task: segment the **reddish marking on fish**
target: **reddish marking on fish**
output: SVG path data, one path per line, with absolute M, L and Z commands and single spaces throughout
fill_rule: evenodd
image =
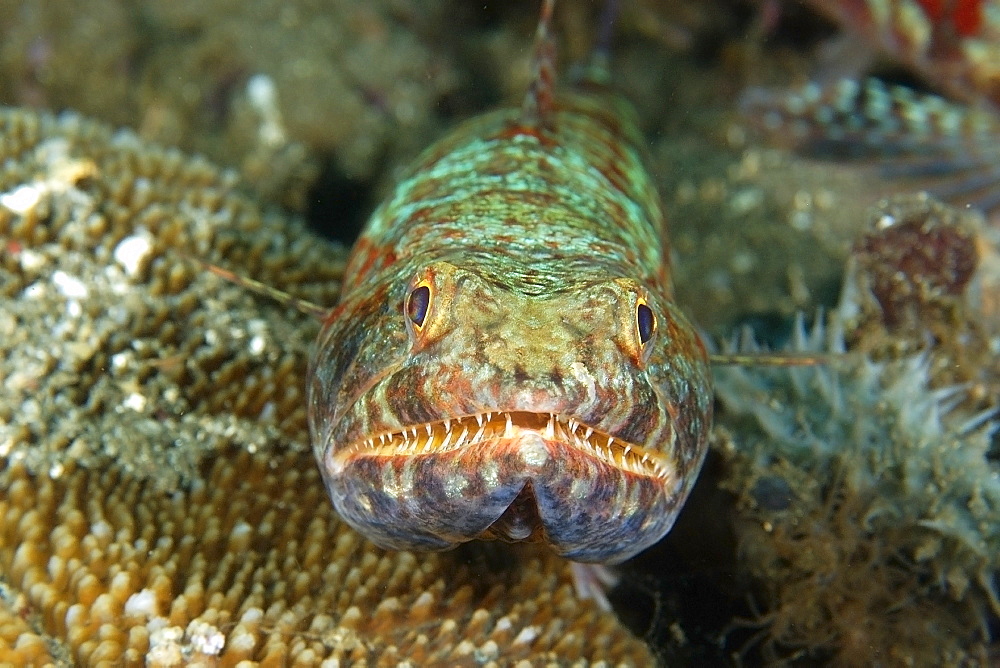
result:
M 374 271 L 381 271 L 391 265 L 396 259 L 395 253 L 390 249 L 381 248 L 362 238 L 355 244 L 345 272 L 346 276 L 344 290 L 350 290 L 354 284 L 350 277 L 362 277 Z
M 548 31 L 553 1 L 545 0 L 539 28 L 534 81 L 521 109 L 499 111 L 469 121 L 427 150 L 373 215 L 353 251 L 340 304 L 324 324 L 311 359 L 307 392 L 312 443 L 330 496 L 341 517 L 371 540 L 387 548 L 440 550 L 479 538 L 544 541 L 559 553 L 577 561 L 616 563 L 632 556 L 667 534 L 705 458 L 712 405 L 712 390 L 704 346 L 674 301 L 662 208 L 653 183 L 642 163 L 642 139 L 628 105 L 594 81 L 557 96 L 553 89 L 554 48 Z

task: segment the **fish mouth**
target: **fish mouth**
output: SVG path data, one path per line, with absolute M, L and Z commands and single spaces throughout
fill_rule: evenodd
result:
M 536 434 L 546 441 L 561 443 L 606 464 L 632 474 L 664 481 L 671 477 L 672 468 L 664 454 L 618 438 L 588 425 L 575 418 L 552 413 L 497 410 L 408 426 L 398 431 L 382 432 L 354 443 L 339 453 L 337 459 L 349 459 L 355 457 L 401 457 L 441 454 L 486 443 L 516 440 L 529 433 Z

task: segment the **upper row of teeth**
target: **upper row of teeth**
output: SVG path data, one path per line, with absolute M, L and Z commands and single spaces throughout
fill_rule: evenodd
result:
M 603 455 L 609 460 L 624 465 L 633 445 L 620 440 L 621 454 L 615 458 L 613 448 L 616 442 L 615 437 L 602 435 L 604 442 L 591 442 L 591 437 L 595 434 L 593 427 L 581 425 L 577 419 L 569 418 L 564 421 L 551 412 L 543 433 L 544 437 L 551 440 L 556 438 L 558 429 L 562 438 L 571 437 L 578 446 L 592 449 Z M 364 441 L 368 448 L 393 444 L 396 436 L 402 436 L 403 443 L 393 445 L 406 453 L 428 453 L 432 450 L 434 429 L 430 422 L 423 425 L 406 427 L 399 432 L 379 434 Z M 470 428 L 465 426 L 452 444 L 452 439 L 455 433 L 452 429 L 452 422 L 463 422 L 463 420 L 443 419 L 441 423 L 445 429 L 444 439 L 436 449 L 445 450 L 452 448 L 457 449 L 466 443 L 479 441 L 483 436 L 495 412 L 485 412 L 473 416 L 479 428 L 470 438 Z M 504 437 L 512 437 L 514 433 L 514 426 L 510 413 L 499 413 L 505 417 Z M 640 458 L 640 463 L 645 464 L 651 461 L 648 453 L 644 452 Z M 654 468 L 659 472 L 660 468 L 658 462 L 653 461 Z M 419 434 L 421 430 L 426 431 L 426 439 Z

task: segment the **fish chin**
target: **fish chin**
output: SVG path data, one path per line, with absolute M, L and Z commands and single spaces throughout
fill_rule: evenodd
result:
M 622 441 L 570 418 L 548 413 L 494 411 L 419 425 L 370 437 L 326 455 L 324 463 L 328 488 L 338 512 L 351 525 L 378 545 L 392 549 L 443 550 L 474 539 L 497 539 L 510 542 L 544 541 L 560 554 L 578 562 L 620 563 L 657 541 L 668 531 L 687 493 L 669 456 Z

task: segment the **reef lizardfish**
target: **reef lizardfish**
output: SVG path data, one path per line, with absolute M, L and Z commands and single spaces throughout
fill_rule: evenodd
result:
M 580 562 L 621 563 L 666 535 L 693 484 L 705 454 L 713 404 L 706 349 L 674 301 L 663 212 L 656 190 L 641 161 L 641 138 L 629 106 L 601 84 L 603 69 L 596 67 L 572 90 L 555 94 L 554 49 L 549 28 L 554 1 L 545 0 L 537 36 L 534 81 L 522 108 L 495 112 L 467 122 L 425 151 L 371 218 L 352 252 L 340 303 L 326 317 L 312 357 L 307 390 L 310 427 L 316 456 L 334 506 L 345 521 L 377 544 L 391 549 L 442 550 L 479 538 L 545 542 L 560 554 Z

